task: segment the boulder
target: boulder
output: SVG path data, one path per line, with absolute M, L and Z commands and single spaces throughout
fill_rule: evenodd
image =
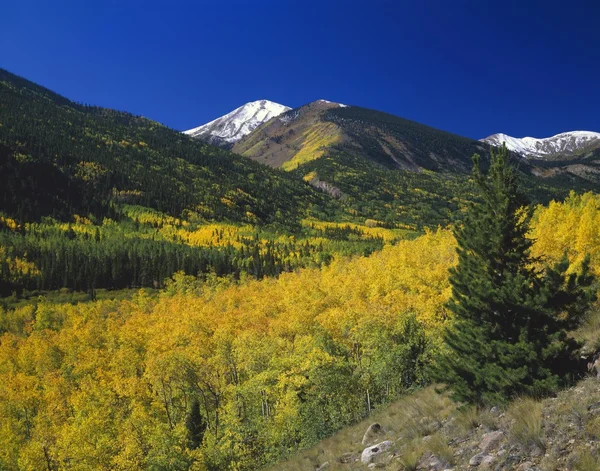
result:
M 392 447 L 393 442 L 388 440 L 383 442 L 382 442 L 364 449 L 361 456 L 361 462 L 368 465 L 378 458 Z
M 373 443 L 377 441 L 385 432 L 385 431 L 381 425 L 377 423 L 374 423 L 369 426 L 364 435 L 362 441 L 362 445 L 368 445 Z
M 477 466 L 484 465 L 488 466 L 488 465 L 492 464 L 493 460 L 494 460 L 493 456 L 490 455 L 482 452 L 472 457 L 469 462 L 469 465 L 472 466 L 476 467 Z
M 484 434 L 481 441 L 479 445 L 480 450 L 486 453 L 496 448 L 504 436 L 504 432 L 497 430 Z

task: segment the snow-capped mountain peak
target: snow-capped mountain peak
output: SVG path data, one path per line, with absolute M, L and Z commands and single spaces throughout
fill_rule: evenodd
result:
M 554 136 L 540 139 L 531 137 L 515 138 L 501 133 L 495 134 L 480 140 L 494 146 L 501 146 L 504 142 L 508 149 L 527 157 L 542 158 L 554 155 L 562 155 L 567 156 L 575 154 L 583 150 L 590 148 L 600 147 L 600 133 L 587 131 L 572 131 L 558 134 Z
M 216 144 L 232 144 L 238 141 L 262 124 L 286 111 L 292 108 L 267 100 L 258 100 L 246 104 L 223 116 L 201 126 L 183 132 L 192 137 L 202 138 Z

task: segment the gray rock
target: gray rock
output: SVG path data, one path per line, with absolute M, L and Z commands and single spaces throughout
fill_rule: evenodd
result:
M 488 465 L 492 463 L 494 459 L 491 455 L 482 452 L 473 456 L 470 460 L 469 463 L 470 466 L 479 466 L 483 464 L 484 464 Z
M 442 471 L 447 468 L 449 464 L 443 461 L 433 454 L 429 454 L 419 461 L 418 470 L 438 471 Z
M 362 441 L 362 445 L 368 445 L 377 441 L 385 432 L 385 431 L 381 425 L 377 423 L 374 423 L 369 426 L 364 435 Z
M 600 408 L 600 401 L 598 402 L 597 402 L 588 406 L 587 410 L 591 412 L 598 411 Z
M 504 432 L 499 430 L 490 432 L 483 435 L 482 439 L 479 445 L 480 450 L 487 453 L 497 447 L 504 436 Z
M 330 465 L 328 461 L 326 462 L 325 462 L 315 469 L 315 471 L 324 471 L 328 469 L 329 469 Z
M 538 471 L 538 468 L 531 462 L 528 461 L 523 463 L 517 468 L 518 470 L 519 471 Z
M 354 453 L 348 452 L 346 453 L 345 453 L 339 458 L 339 462 L 343 464 L 354 462 L 356 458 L 356 456 Z
M 368 447 L 364 449 L 361 455 L 361 462 L 365 464 L 369 464 L 386 452 L 393 446 L 393 442 L 388 440 L 378 444 Z

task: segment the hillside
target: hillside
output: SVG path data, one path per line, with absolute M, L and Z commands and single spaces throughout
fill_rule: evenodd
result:
M 460 219 L 466 203 L 473 198 L 469 177 L 473 153 L 481 154 L 485 162 L 489 155 L 489 145 L 439 130 L 382 112 L 320 100 L 284 113 L 257 128 L 234 145 L 233 151 L 262 163 L 288 171 L 319 189 L 342 201 L 352 212 L 388 225 L 399 224 L 416 228 L 441 226 Z M 562 199 L 571 189 L 588 190 L 595 186 L 596 176 L 590 167 L 573 166 L 566 168 L 557 160 L 551 161 L 523 160 L 519 153 L 513 153 L 512 158 L 517 163 L 526 182 L 526 190 L 534 201 L 547 202 L 554 198 Z
M 292 175 L 265 166 L 176 132 L 148 119 L 112 110 L 80 105 L 35 84 L 2 70 L 0 74 L 0 296 L 35 296 L 53 290 L 63 289 L 87 292 L 92 300 L 98 289 L 158 288 L 176 272 L 203 277 L 262 278 L 309 266 L 323 266 L 339 255 L 368 254 L 408 234 L 400 228 L 381 231 L 365 225 L 365 219 L 346 212 L 340 202 Z
M 4 70 L 0 70 L 0 148 L 1 158 L 0 185 L 2 210 L 24 222 L 48 215 L 65 218 L 74 213 L 102 217 L 107 215 L 112 204 L 128 203 L 146 206 L 178 217 L 185 210 L 202 219 L 268 223 L 296 224 L 313 205 L 327 206 L 326 198 L 302 182 L 231 153 L 190 138 L 148 119 L 117 111 L 80 105 Z
M 525 399 L 516 400 L 505 408 L 495 407 L 479 410 L 475 408 L 454 403 L 431 388 L 407 396 L 376 412 L 368 419 L 359 424 L 345 429 L 292 459 L 266 469 L 282 471 L 326 470 L 331 471 L 378 469 L 397 471 L 491 470 L 504 471 L 561 471 L 566 470 L 597 471 L 600 467 L 600 457 L 597 452 L 600 441 L 600 394 L 597 378 L 590 377 L 553 398 L 543 400 Z
M 302 107 L 284 113 L 264 124 L 236 143 L 232 150 L 259 162 L 286 170 L 339 200 L 353 213 L 376 221 L 380 224 L 419 228 L 441 226 L 460 219 L 467 202 L 473 199 L 469 177 L 472 155 L 479 152 L 486 160 L 489 149 L 488 145 L 381 112 L 319 100 Z M 519 162 L 529 195 L 536 202 L 547 202 L 554 198 L 564 198 L 572 188 L 589 189 L 594 186 L 579 175 L 531 165 L 527 162 Z M 513 154 L 514 161 L 519 161 L 518 154 Z

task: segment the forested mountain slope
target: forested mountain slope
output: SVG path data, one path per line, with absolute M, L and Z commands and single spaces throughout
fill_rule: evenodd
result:
M 74 213 L 101 216 L 108 214 L 112 203 L 128 203 L 146 206 L 177 216 L 185 210 L 205 219 L 269 223 L 278 222 L 288 224 L 298 220 L 314 204 L 327 204 L 326 199 L 303 182 L 220 149 L 190 138 L 148 119 L 121 112 L 76 104 L 48 90 L 0 69 L 0 203 L 3 211 L 24 221 L 50 215 L 65 218 Z
M 259 127 L 242 139 L 233 147 L 233 151 L 263 163 L 289 171 L 342 201 L 352 211 L 385 224 L 402 224 L 414 227 L 442 225 L 461 218 L 465 202 L 472 199 L 472 190 L 469 180 L 472 154 L 479 153 L 487 162 L 490 148 L 488 144 L 459 136 L 389 114 L 359 107 L 318 100 L 302 107 L 285 112 Z M 534 201 L 547 202 L 553 198 L 563 198 L 570 189 L 593 189 L 595 180 L 572 168 L 568 172 L 560 166 L 560 162 L 524 160 L 514 152 L 511 159 L 518 164 L 526 184 L 526 189 Z
M 362 222 L 344 211 L 340 203 L 300 179 L 191 138 L 148 119 L 108 109 L 80 105 L 6 71 L 0 69 L 0 297 L 29 290 L 54 290 L 62 288 L 86 291 L 93 297 L 97 288 L 161 287 L 164 280 L 177 271 L 200 276 L 269 277 L 304 266 L 322 266 L 338 254 L 366 254 L 383 247 L 384 239 L 363 225 L 316 228 L 311 221 L 316 218 Z

